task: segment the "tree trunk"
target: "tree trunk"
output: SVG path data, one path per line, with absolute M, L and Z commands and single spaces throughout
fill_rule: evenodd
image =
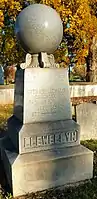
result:
M 92 80 L 92 72 L 91 68 L 92 62 L 92 53 L 90 48 L 89 47 L 89 52 L 87 57 L 86 58 L 86 62 L 87 66 L 86 67 L 86 82 L 91 82 Z
M 93 82 L 97 82 L 97 35 L 93 38 L 93 42 L 91 47 L 92 53 L 92 58 L 91 71 L 91 81 Z

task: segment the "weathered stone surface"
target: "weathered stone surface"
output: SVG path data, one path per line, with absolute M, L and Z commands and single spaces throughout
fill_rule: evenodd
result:
M 1 88 L 3 87 L 3 84 L 0 88 L 0 105 L 1 105 L 13 104 L 14 96 L 14 89 L 12 88 L 13 89 L 7 88 L 7 85 L 4 86 L 6 88 Z
M 75 146 L 80 144 L 80 128 L 78 124 L 72 120 L 57 121 L 51 122 L 47 122 L 28 124 L 22 125 L 22 124 L 19 120 L 14 117 L 13 117 L 9 119 L 8 123 L 8 127 L 9 135 L 15 147 L 20 154 L 25 153 L 38 151 L 42 151 L 54 148 L 66 147 Z
M 81 82 L 80 84 L 76 82 L 76 84 L 74 83 L 70 83 L 71 87 L 70 85 L 70 94 L 71 98 L 78 97 L 87 97 L 91 96 L 89 97 L 93 96 L 97 96 L 97 83 L 93 84 L 90 82 L 86 83 L 85 81 L 84 84 L 81 85 Z
M 78 85 L 78 86 L 71 84 L 71 81 L 69 86 L 70 92 L 70 96 L 72 104 L 79 104 L 85 102 L 90 102 L 97 101 L 97 84 L 95 85 Z M 3 86 L 4 85 L 0 86 L 0 104 L 13 104 L 14 98 L 14 92 L 13 85 L 10 85 L 10 89 L 8 86 L 9 85 Z M 86 92 L 81 91 L 83 90 Z M 83 92 L 83 94 L 80 93 Z M 88 88 L 88 93 L 87 91 Z M 83 88 L 84 86 L 84 90 Z
M 16 26 L 15 30 L 17 37 L 20 41 L 22 45 L 22 46 L 26 51 L 27 52 L 35 54 L 42 52 L 53 53 L 59 45 L 62 39 L 63 33 L 63 29 L 62 22 L 60 17 L 56 11 L 50 7 L 46 5 L 40 4 L 32 4 L 21 11 L 16 20 Z
M 67 69 L 60 69 L 40 68 L 26 68 L 24 72 L 22 72 L 22 70 L 17 73 L 16 85 L 15 98 L 15 104 L 14 115 L 21 120 L 24 124 L 27 123 L 39 122 L 52 121 L 70 119 L 72 118 L 71 109 L 70 99 L 69 86 L 68 78 Z
M 92 178 L 93 174 L 93 152 L 80 145 L 80 130 L 79 125 L 75 123 L 72 119 L 68 75 L 67 69 L 57 68 L 53 58 L 50 54 L 48 57 L 47 53 L 52 53 L 58 46 L 62 39 L 63 29 L 61 19 L 55 10 L 45 5 L 38 4 L 34 4 L 24 9 L 19 15 L 16 22 L 16 32 L 26 52 L 37 54 L 34 56 L 27 54 L 25 63 L 21 65 L 22 70 L 17 70 L 16 78 L 14 108 L 14 114 L 8 121 L 8 139 L 2 140 L 1 147 L 1 155 L 9 185 L 12 188 L 13 196 L 17 196 L 50 188 Z
M 9 180 L 13 186 L 13 195 L 16 196 L 22 195 L 27 193 L 34 192 L 42 190 L 49 188 L 79 181 L 92 178 L 93 172 L 93 154 L 94 153 L 82 146 L 75 146 L 77 147 L 73 147 L 51 150 L 40 152 L 32 153 L 20 155 L 4 150 L 2 152 L 2 157 L 4 164 L 5 169 L 7 172 L 7 176 Z
M 23 114 L 24 100 L 24 70 L 20 69 L 22 70 L 17 71 L 16 74 L 16 78 L 15 83 L 16 81 L 15 85 L 14 96 L 14 115 L 16 115 L 22 122 L 23 120 Z
M 77 117 L 77 121 L 80 126 L 81 130 L 81 137 L 80 139 L 82 140 L 89 139 L 93 138 L 91 139 L 97 139 L 97 105 L 92 103 L 85 103 L 78 105 L 76 108 Z

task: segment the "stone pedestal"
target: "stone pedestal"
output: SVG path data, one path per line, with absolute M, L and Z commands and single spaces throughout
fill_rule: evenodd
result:
M 77 123 L 72 120 L 68 76 L 67 69 L 26 68 L 25 70 L 21 70 L 17 72 L 16 80 L 15 95 L 14 114 L 8 121 L 8 133 L 9 137 L 7 145 L 3 146 L 1 151 L 3 163 L 4 163 L 5 170 L 9 184 L 12 189 L 13 195 L 16 196 L 25 194 L 29 192 L 33 192 L 46 189 L 53 187 L 62 185 L 87 179 L 92 178 L 93 172 L 93 152 L 80 145 L 80 127 Z M 14 146 L 10 149 L 6 146 Z
M 65 120 L 49 122 L 45 122 L 28 124 L 23 124 L 14 116 L 13 116 L 9 119 L 8 123 L 9 135 L 11 139 L 13 144 L 15 147 L 17 152 L 20 154 L 38 151 L 42 151 L 50 149 L 65 147 L 75 146 L 80 144 L 80 128 L 79 126 L 75 121 L 71 120 Z
M 92 152 L 86 148 L 80 145 L 81 146 L 63 148 L 37 152 L 20 155 L 16 153 L 5 150 L 3 152 L 3 160 L 5 167 L 6 172 L 9 183 L 13 190 L 13 195 L 16 196 L 22 195 L 33 192 L 44 190 L 50 188 L 67 184 L 87 179 L 92 178 L 93 166 L 93 152 Z
M 24 70 L 17 71 L 16 81 L 15 92 L 15 99 L 14 114 L 23 124 L 27 124 L 31 123 L 40 122 L 64 120 L 70 119 L 72 118 L 71 111 L 70 97 L 69 90 L 68 74 L 66 69 L 48 68 L 27 68 Z

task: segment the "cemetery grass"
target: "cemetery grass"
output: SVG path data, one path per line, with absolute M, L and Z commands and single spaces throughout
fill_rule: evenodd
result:
M 97 199 L 97 140 L 87 140 L 85 141 L 81 141 L 81 145 L 82 144 L 94 152 L 94 166 L 93 179 L 89 180 L 87 180 L 84 182 L 78 183 L 73 186 L 67 187 L 61 187 L 61 189 L 55 188 L 51 189 L 41 192 L 34 193 L 28 194 L 25 196 L 18 197 L 15 199 Z M 7 132 L 7 118 L 8 118 L 12 115 L 13 109 L 13 105 L 0 105 L 0 133 Z M 4 185 L 0 187 L 0 199 L 11 199 L 13 198 L 11 194 L 10 193 L 6 194 L 5 185 L 1 182 L 6 180 L 3 179 L 4 177 L 2 174 L 2 178 L 1 180 L 0 178 L 0 183 Z M 3 169 L 2 171 L 0 167 L 0 174 L 3 173 Z M 1 161 L 0 163 L 1 165 Z M 1 178 L 1 174 L 0 177 Z M 6 185 L 6 182 L 5 183 Z
M 12 115 L 13 109 L 13 105 L 12 104 L 10 105 L 0 105 L 0 134 L 2 131 L 6 131 L 7 129 L 7 119 Z

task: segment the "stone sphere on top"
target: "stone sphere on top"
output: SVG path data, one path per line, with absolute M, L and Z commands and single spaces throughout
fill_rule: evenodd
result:
M 58 13 L 52 8 L 43 4 L 32 4 L 21 11 L 16 20 L 15 28 L 15 32 L 18 40 L 20 40 L 20 42 L 25 51 L 32 54 L 36 54 L 42 52 L 52 53 L 56 50 L 60 43 L 62 39 L 63 33 L 63 27 L 61 19 Z

